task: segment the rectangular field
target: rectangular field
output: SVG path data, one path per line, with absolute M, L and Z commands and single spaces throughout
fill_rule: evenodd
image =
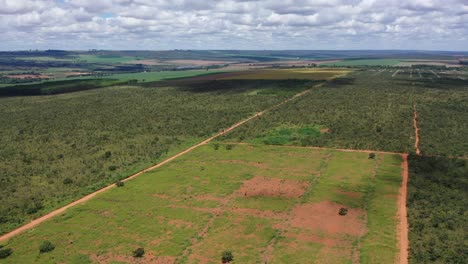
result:
M 390 263 L 394 263 L 398 256 L 397 237 L 397 197 L 401 182 L 401 155 L 377 153 L 375 159 L 370 159 L 368 153 L 292 147 L 238 144 L 232 145 L 215 143 L 203 146 L 168 164 L 128 182 L 123 187 L 110 190 L 81 205 L 77 206 L 31 230 L 11 239 L 5 246 L 14 249 L 13 254 L 1 263 L 118 263 L 134 261 L 132 251 L 138 247 L 144 247 L 146 253 L 140 263 L 220 263 L 221 253 L 225 250 L 232 251 L 236 263 L 325 263 Z M 39 244 L 45 240 L 51 241 L 57 247 L 52 252 L 39 254 Z M 347 215 L 339 215 L 340 208 L 347 208 Z

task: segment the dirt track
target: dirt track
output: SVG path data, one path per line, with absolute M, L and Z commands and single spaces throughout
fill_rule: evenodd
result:
M 313 89 L 324 85 L 326 83 L 321 83 L 314 86 L 285 100 L 254 115 L 235 124 L 230 127 L 199 143 L 175 155 L 155 165 L 140 171 L 134 174 L 123 180 L 125 182 L 130 180 L 142 174 L 160 167 L 169 162 L 201 146 L 208 143 L 214 139 L 225 134 L 249 121 L 258 117 L 262 115 L 266 112 L 276 108 L 294 99 L 304 95 Z M 62 214 L 67 209 L 77 205 L 85 202 L 89 200 L 98 194 L 102 193 L 110 189 L 115 187 L 115 183 L 85 196 L 65 206 L 55 210 L 20 227 L 10 232 L 0 236 L 0 242 L 5 241 L 9 239 L 14 236 L 34 227 L 47 220 L 55 216 Z
M 398 201 L 399 207 L 398 205 L 399 225 L 398 229 L 399 237 L 399 246 L 400 250 L 399 259 L 396 263 L 403 264 L 408 264 L 408 250 L 409 246 L 408 233 L 408 228 L 407 209 L 406 205 L 407 195 L 407 186 L 409 174 L 408 169 L 408 163 L 407 154 L 402 154 L 403 161 L 402 168 L 403 166 L 402 178 L 403 178 L 399 196 Z
M 421 155 L 421 152 L 419 148 L 419 129 L 417 124 L 418 118 L 418 116 L 415 105 L 414 108 L 414 114 L 413 121 L 415 132 L 415 146 L 414 144 L 415 150 L 417 155 Z

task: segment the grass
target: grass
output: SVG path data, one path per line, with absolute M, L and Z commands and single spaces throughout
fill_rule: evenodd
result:
M 111 87 L 72 93 L 48 96 L 29 96 L 0 98 L 0 169 L 2 173 L 0 184 L 0 234 L 5 232 L 68 202 L 129 175 L 139 169 L 148 167 L 175 150 L 180 150 L 206 138 L 257 112 L 277 103 L 309 87 L 306 83 L 293 83 L 292 87 L 285 85 L 279 85 L 266 82 L 257 84 L 254 88 L 271 92 L 267 94 L 247 95 L 236 90 L 249 90 L 242 84 L 232 80 L 229 87 L 222 86 L 222 92 L 216 90 L 199 92 L 189 88 L 161 86 L 133 87 L 129 86 Z M 282 92 L 273 94 L 274 90 Z
M 399 159 L 394 155 L 377 154 L 377 160 L 369 160 L 366 153 L 351 153 L 328 150 L 258 145 L 234 145 L 233 149 L 228 150 L 222 145 L 216 151 L 212 143 L 181 157 L 166 165 L 126 183 L 124 187 L 111 189 L 88 202 L 70 209 L 61 215 L 9 240 L 5 246 L 13 248 L 14 253 L 1 263 L 65 262 L 70 263 L 82 263 L 103 261 L 132 261 L 132 250 L 138 247 L 145 247 L 146 261 L 178 261 L 184 263 L 219 263 L 222 251 L 231 250 L 237 263 L 255 263 L 265 258 L 265 249 L 273 242 L 273 250 L 269 256 L 272 264 L 295 260 L 326 259 L 333 263 L 349 262 L 353 258 L 352 249 L 367 254 L 386 256 L 393 260 L 395 253 L 395 231 L 396 197 L 390 200 L 387 194 L 397 188 L 400 180 Z M 359 237 L 342 234 L 330 234 L 323 230 L 295 224 L 285 224 L 290 216 L 294 220 L 293 210 L 301 206 L 309 206 L 324 201 L 340 201 L 343 205 L 368 210 L 368 224 L 364 219 L 359 220 L 368 228 L 368 234 L 387 234 L 381 237 L 365 236 L 364 242 L 359 245 L 353 242 Z M 275 196 L 245 196 L 238 191 L 246 181 L 258 175 L 274 179 L 310 181 L 306 198 L 287 198 Z M 350 190 L 362 193 L 361 201 L 354 205 L 340 198 L 333 189 Z M 56 245 L 55 251 L 39 254 L 38 246 L 42 240 L 48 240 Z M 306 237 L 321 237 L 333 240 L 337 244 L 329 244 L 319 239 L 311 240 Z M 379 223 L 387 218 L 388 225 L 375 225 L 372 220 L 376 217 Z M 385 181 L 391 181 L 393 187 L 389 191 Z M 375 167 L 377 178 L 372 179 Z M 215 208 L 223 212 L 217 216 Z M 200 232 L 207 227 L 207 233 Z M 309 214 L 319 213 L 310 210 Z

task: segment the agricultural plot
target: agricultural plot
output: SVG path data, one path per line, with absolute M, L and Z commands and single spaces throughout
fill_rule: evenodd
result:
M 371 160 L 368 153 L 346 152 L 305 148 L 236 144 L 213 144 L 200 147 L 168 164 L 125 183 L 123 187 L 112 189 L 83 204 L 77 206 L 29 231 L 9 240 L 4 246 L 13 249 L 13 253 L 1 263 L 61 262 L 72 263 L 112 263 L 133 261 L 132 251 L 141 246 L 146 251 L 140 263 L 220 263 L 222 251 L 228 250 L 232 252 L 236 263 L 254 263 L 258 262 L 283 263 L 292 259 L 298 262 L 333 263 L 390 263 L 398 258 L 397 237 L 397 197 L 401 182 L 401 155 L 377 153 Z M 39 254 L 39 246 L 45 239 L 56 245 L 53 251 Z
M 348 74 L 351 70 L 341 69 L 312 68 L 300 68 L 298 69 L 283 69 L 261 70 L 244 72 L 240 72 L 227 77 L 219 78 L 224 80 L 229 79 L 237 79 L 252 80 L 265 79 L 270 80 L 293 79 L 322 80 L 328 80 L 339 76 Z
M 4 233 L 45 213 L 150 165 L 172 153 L 185 148 L 259 111 L 263 110 L 312 86 L 315 82 L 308 81 L 256 82 L 255 87 L 247 86 L 241 82 L 232 80 L 227 88 L 221 81 L 217 86 L 211 86 L 211 90 L 198 90 L 194 87 L 160 86 L 133 87 L 125 86 L 107 88 L 50 96 L 29 96 L 0 98 L 0 170 L 2 174 L 0 185 L 0 233 Z
M 334 62 L 326 63 L 322 65 L 329 66 L 347 67 L 350 66 L 393 66 L 397 65 L 402 61 L 399 59 L 345 59 L 345 60 Z

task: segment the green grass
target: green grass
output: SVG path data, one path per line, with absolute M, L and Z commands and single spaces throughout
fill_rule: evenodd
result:
M 0 198 L 0 233 L 6 232 L 57 207 L 126 176 L 139 169 L 147 167 L 176 150 L 181 150 L 212 135 L 253 114 L 286 99 L 308 87 L 304 84 L 293 83 L 293 89 L 286 90 L 280 85 L 273 89 L 271 83 L 264 83 L 256 85 L 255 89 L 266 90 L 285 90 L 277 94 L 259 94 L 254 96 L 238 93 L 236 89 L 244 89 L 243 84 L 232 81 L 230 86 L 222 92 L 216 90 L 200 92 L 184 87 L 111 87 L 66 94 L 46 96 L 29 96 L 0 98 L 0 168 L 2 175 Z
M 113 56 L 93 55 L 79 55 L 76 59 L 82 60 L 89 63 L 104 63 L 117 64 L 124 63 L 130 61 L 136 60 L 137 58 L 138 57 L 124 56 L 118 56 L 120 55 Z
M 335 62 L 325 63 L 321 65 L 330 66 L 341 66 L 345 67 L 350 66 L 392 66 L 396 65 L 402 61 L 399 59 L 346 59 L 341 61 Z
M 400 183 L 399 156 L 378 154 L 377 160 L 369 160 L 366 153 L 353 153 L 325 150 L 258 145 L 234 145 L 233 149 L 227 150 L 223 144 L 216 150 L 213 143 L 199 148 L 151 172 L 146 173 L 126 183 L 124 187 L 114 188 L 85 203 L 70 209 L 61 215 L 9 240 L 4 246 L 13 248 L 14 253 L 0 263 L 47 263 L 54 262 L 81 263 L 107 261 L 132 261 L 131 251 L 143 246 L 147 255 L 146 261 L 150 261 L 150 254 L 155 257 L 151 261 L 164 260 L 186 263 L 219 263 L 223 250 L 231 250 L 237 263 L 255 263 L 261 261 L 269 244 L 274 243 L 270 258 L 273 263 L 327 260 L 331 263 L 350 262 L 353 257 L 353 250 L 361 252 L 363 260 L 368 254 L 394 259 L 396 244 L 396 230 L 394 218 L 396 214 L 396 197 L 388 197 Z M 337 201 L 344 206 L 368 211 L 368 223 L 363 219 L 358 220 L 369 229 L 360 246 L 354 242 L 360 238 L 347 234 L 330 234 L 323 230 L 295 224 L 293 211 L 302 206 L 312 206 L 323 201 Z M 287 198 L 276 196 L 245 196 L 237 191 L 244 187 L 244 181 L 260 176 L 273 179 L 309 181 L 310 185 L 303 198 Z M 362 194 L 360 202 L 354 205 L 339 198 L 334 190 L 351 190 Z M 40 254 L 38 248 L 42 240 L 48 240 L 56 245 L 55 251 Z M 334 240 L 336 244 L 320 243 L 320 238 Z M 311 216 L 321 212 L 307 211 Z M 206 235 L 200 232 L 208 226 Z M 383 262 L 365 261 L 361 263 L 379 263 Z M 376 167 L 376 179 L 372 178 Z M 217 216 L 215 208 L 222 212 Z M 294 220 L 289 224 L 288 217 Z M 306 238 L 315 236 L 316 240 Z M 287 229 L 278 229 L 283 225 Z

